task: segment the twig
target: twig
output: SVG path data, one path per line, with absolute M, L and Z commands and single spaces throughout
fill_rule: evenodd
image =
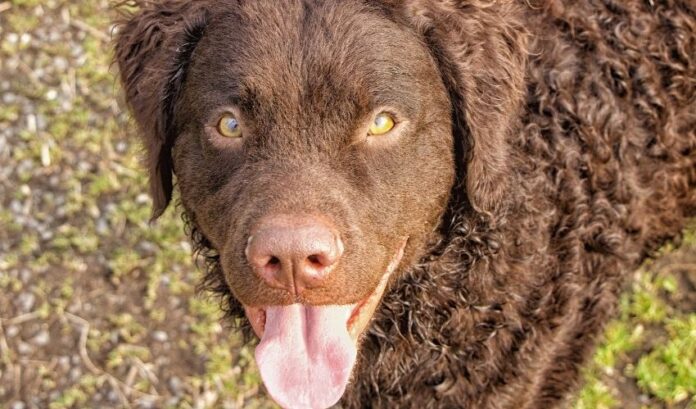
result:
M 114 377 L 109 375 L 105 375 L 107 380 L 111 386 L 116 392 L 121 402 L 125 407 L 130 409 L 131 407 L 127 397 L 125 395 L 121 389 L 119 385 L 119 381 L 115 378 Z
M 35 319 L 40 317 L 40 315 L 39 311 L 35 311 L 28 313 L 24 314 L 8 319 L 4 320 L 6 324 L 11 326 L 14 325 L 18 325 Z
M 685 271 L 689 273 L 693 273 L 696 272 L 696 264 L 692 263 L 677 263 L 673 264 L 669 264 L 665 266 L 658 270 L 658 274 L 667 274 L 674 273 L 678 271 Z
M 76 28 L 86 32 L 90 34 L 100 40 L 106 42 L 110 42 L 110 38 L 108 35 L 85 22 L 74 18 L 71 18 L 70 24 Z
M 22 375 L 21 373 L 22 369 L 21 365 L 18 365 L 14 367 L 14 395 L 17 397 L 21 396 L 21 388 L 22 384 L 21 379 Z
M 28 78 L 34 87 L 41 89 L 43 85 L 40 78 L 30 66 L 24 62 L 25 61 L 20 60 L 18 66 L 18 67 Z
M 118 395 L 121 402 L 125 407 L 130 408 L 131 406 L 121 388 L 117 379 L 111 375 L 100 369 L 92 362 L 87 349 L 87 344 L 90 327 L 89 321 L 67 312 L 63 315 L 68 319 L 80 327 L 79 354 L 88 370 L 98 376 L 104 376 Z
M 153 385 L 157 385 L 159 384 L 159 380 L 155 374 L 147 367 L 147 365 L 138 358 L 137 357 L 133 357 L 135 363 L 138 367 L 142 375 L 143 373 Z
M 82 318 L 67 312 L 63 313 L 67 319 L 80 326 L 79 354 L 88 370 L 95 375 L 100 375 L 104 372 L 98 368 L 92 361 L 87 350 L 87 344 L 90 327 L 89 322 Z
M 124 381 L 124 382 L 128 387 L 132 387 L 135 381 L 135 378 L 138 372 L 138 368 L 135 367 L 137 366 L 131 366 L 128 372 Z
M 130 395 L 136 394 L 141 397 L 147 397 L 153 399 L 159 399 L 159 396 L 146 393 L 140 391 L 121 381 L 117 378 L 106 371 L 99 368 L 93 363 L 89 356 L 87 348 L 87 343 L 90 326 L 88 321 L 71 313 L 65 312 L 64 316 L 71 321 L 80 327 L 79 354 L 85 365 L 93 374 L 103 377 L 107 380 L 117 393 L 123 405 L 128 408 L 131 408 L 127 398 L 123 391 L 124 388 Z
M 19 389 L 17 389 L 21 383 L 18 381 L 17 370 L 11 360 L 10 352 L 11 352 L 7 341 L 1 319 L 0 320 L 0 361 L 6 365 L 6 370 L 7 374 L 15 374 L 15 387 L 14 391 L 15 395 L 19 395 Z
M 0 319 L 0 357 L 4 357 L 5 355 L 9 356 L 10 350 L 5 334 L 3 325 L 3 321 L 4 320 Z

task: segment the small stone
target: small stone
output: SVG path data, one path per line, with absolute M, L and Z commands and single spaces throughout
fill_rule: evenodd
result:
M 7 327 L 5 331 L 7 337 L 9 338 L 13 338 L 19 334 L 19 327 L 14 325 Z
M 144 204 L 149 203 L 150 197 L 149 199 L 149 195 L 145 193 L 142 193 L 137 196 L 136 195 L 135 202 L 138 204 Z
M 16 214 L 22 213 L 23 209 L 23 206 L 21 202 L 15 199 L 11 201 L 9 207 L 12 212 Z
M 49 167 L 51 164 L 51 159 L 50 148 L 49 144 L 45 143 L 41 145 L 41 150 L 40 152 L 41 162 L 44 167 Z
M 158 247 L 154 244 L 152 242 L 146 241 L 142 241 L 138 243 L 137 248 L 139 251 L 146 255 L 150 255 L 154 254 L 158 252 Z
M 128 148 L 128 144 L 127 143 L 123 141 L 119 141 L 116 145 L 115 148 L 116 152 L 120 153 L 124 153 L 126 152 Z
M 32 343 L 38 346 L 43 346 L 47 345 L 50 341 L 50 335 L 48 331 L 44 330 L 42 330 L 32 339 Z
M 30 312 L 33 308 L 35 304 L 36 298 L 34 294 L 30 292 L 24 292 L 17 296 L 16 301 L 18 307 L 21 313 L 26 313 Z
M 33 352 L 33 348 L 27 343 L 23 342 L 19 342 L 17 346 L 17 351 L 18 351 L 20 355 L 28 355 L 32 353 Z
M 121 401 L 117 392 L 113 390 L 112 390 L 108 392 L 107 396 L 107 400 L 110 402 L 115 403 Z
M 180 396 L 182 392 L 182 383 L 181 379 L 175 376 L 173 376 L 173 377 L 169 379 L 168 384 L 169 389 L 172 394 L 176 396 Z
M 106 235 L 110 230 L 108 221 L 104 218 L 102 217 L 98 219 L 97 220 L 95 228 L 96 232 L 101 235 Z
M 168 335 L 166 332 L 162 331 L 155 331 L 154 333 L 153 331 L 152 337 L 155 341 L 160 342 L 166 342 L 168 339 Z
M 3 93 L 2 100 L 3 102 L 8 105 L 15 103 L 15 102 L 17 98 L 15 94 L 7 92 L 9 93 Z
M 70 380 L 74 382 L 75 381 L 79 380 L 82 375 L 82 372 L 80 368 L 78 367 L 74 367 L 70 370 L 69 375 Z
M 55 67 L 57 71 L 61 72 L 66 70 L 69 66 L 67 59 L 63 57 L 56 57 L 54 60 L 54 67 Z
M 63 371 L 67 371 L 70 367 L 70 358 L 67 356 L 62 356 L 58 358 L 57 363 L 58 361 L 58 365 Z
M 137 402 L 137 407 L 139 408 L 146 409 L 150 409 L 154 408 L 156 403 L 154 399 L 149 397 L 142 397 L 144 398 L 140 398 Z
M 19 401 L 15 401 L 10 405 L 10 409 L 24 409 L 26 408 L 26 404 L 23 402 Z
M 18 278 L 25 284 L 29 282 L 29 281 L 32 277 L 32 274 L 30 270 L 28 269 L 21 269 L 19 272 Z

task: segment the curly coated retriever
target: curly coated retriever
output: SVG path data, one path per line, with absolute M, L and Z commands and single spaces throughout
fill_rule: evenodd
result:
M 174 175 L 194 243 L 208 259 L 205 285 L 221 294 L 226 312 L 250 339 L 259 338 L 255 356 L 267 391 L 285 408 L 368 407 L 403 408 L 549 408 L 567 405 L 578 382 L 580 369 L 613 309 L 627 274 L 662 243 L 678 235 L 687 218 L 696 214 L 696 4 L 691 0 L 203 0 L 141 1 L 139 10 L 120 22 L 115 54 L 127 100 L 144 138 L 156 219 L 171 201 Z

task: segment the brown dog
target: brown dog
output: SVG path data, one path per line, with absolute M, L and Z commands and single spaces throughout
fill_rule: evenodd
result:
M 691 1 L 600 1 L 408 0 L 169 0 L 145 3 L 121 24 L 115 51 L 126 96 L 146 143 L 155 218 L 169 205 L 175 176 L 195 242 L 209 257 L 207 284 L 224 295 L 230 316 L 244 318 L 260 339 L 255 355 L 270 396 L 287 408 L 326 408 L 342 398 L 345 407 L 494 408 L 547 408 L 563 404 L 577 381 L 578 371 L 614 305 L 625 275 L 664 240 L 674 237 L 696 209 L 696 10 Z

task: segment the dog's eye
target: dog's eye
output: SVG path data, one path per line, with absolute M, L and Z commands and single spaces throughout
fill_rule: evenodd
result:
M 238 120 L 233 116 L 229 114 L 224 114 L 221 118 L 218 124 L 218 130 L 220 134 L 226 137 L 231 138 L 240 138 L 242 135 L 242 130 Z
M 369 128 L 368 134 L 372 136 L 379 135 L 383 135 L 387 133 L 393 129 L 395 125 L 395 120 L 389 113 L 383 112 L 376 116 Z

